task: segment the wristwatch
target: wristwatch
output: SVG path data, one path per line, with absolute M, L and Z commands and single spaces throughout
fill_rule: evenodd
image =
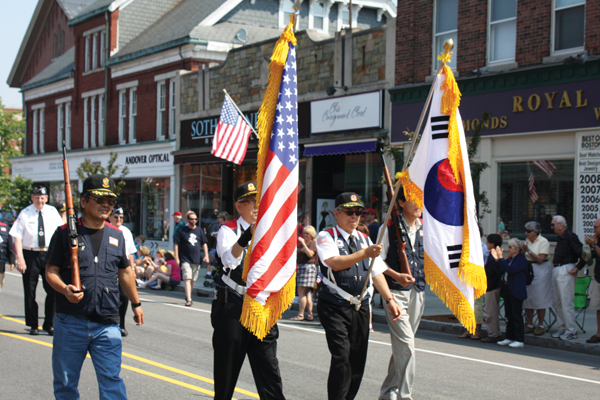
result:
M 134 309 L 141 306 L 141 302 L 137 303 L 131 303 L 132 310 L 133 309 Z
M 392 297 L 390 297 L 390 298 L 386 300 L 386 304 L 387 304 L 391 303 L 389 302 L 395 299 Z

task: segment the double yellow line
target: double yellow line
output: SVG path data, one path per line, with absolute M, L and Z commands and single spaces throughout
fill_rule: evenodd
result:
M 191 378 L 213 385 L 214 381 L 208 378 L 150 360 L 131 354 L 123 352 L 121 356 L 155 367 Z M 186 388 L 195 391 L 214 397 L 214 392 L 195 385 L 189 384 L 185 382 L 154 373 L 134 367 L 122 364 L 121 368 L 128 370 L 157 379 Z M 0 335 L 9 337 L 48 347 L 53 348 L 52 344 L 25 336 L 0 331 Z M 235 392 L 254 398 L 259 399 L 259 395 L 236 387 Z M 0 314 L 0 318 L 24 325 L 23 321 Z M 88 359 L 91 356 L 87 355 Z

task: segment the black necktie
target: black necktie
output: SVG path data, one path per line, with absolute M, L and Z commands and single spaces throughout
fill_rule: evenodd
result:
M 38 211 L 38 245 L 40 249 L 44 249 L 45 247 L 45 241 L 44 224 L 43 220 L 42 213 L 41 211 Z
M 349 242 L 350 254 L 352 254 L 356 252 L 357 251 L 357 247 L 355 239 L 351 234 L 349 237 Z

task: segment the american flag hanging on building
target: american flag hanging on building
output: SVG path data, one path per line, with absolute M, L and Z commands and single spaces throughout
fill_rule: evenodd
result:
M 220 119 L 214 136 L 211 154 L 234 163 L 240 165 L 244 159 L 247 150 L 251 129 L 244 119 L 240 116 L 229 97 L 226 94 L 223 104 Z
M 297 232 L 298 168 L 298 125 L 296 60 L 293 34 L 283 32 L 281 45 L 289 48 L 276 47 L 272 60 L 270 85 L 276 85 L 273 79 L 276 74 L 273 69 L 284 67 L 277 71 L 281 77 L 278 93 L 267 90 L 260 113 L 262 117 L 271 121 L 273 129 L 263 132 L 264 126 L 259 123 L 261 145 L 258 160 L 258 182 L 259 198 L 258 215 L 249 257 L 246 261 L 245 270 L 247 292 L 245 296 L 241 320 L 242 324 L 261 340 L 266 335 L 290 304 L 294 296 L 295 284 Z M 284 58 L 278 67 L 273 60 L 277 52 Z
M 556 168 L 550 161 L 546 160 L 536 160 L 530 162 L 543 172 L 550 178 L 552 177 L 553 173 Z
M 530 200 L 534 203 L 539 199 L 535 186 L 535 180 L 533 172 L 531 172 L 528 181 L 529 194 Z

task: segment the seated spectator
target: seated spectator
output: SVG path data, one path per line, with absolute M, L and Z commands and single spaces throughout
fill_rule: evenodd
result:
M 152 289 L 160 290 L 163 282 L 169 285 L 173 288 L 179 284 L 181 280 L 181 275 L 179 266 L 175 263 L 174 256 L 170 251 L 165 254 L 166 265 L 166 272 L 162 272 L 156 271 L 145 283 L 140 286 L 140 288 L 147 288 L 152 282 L 157 282 L 156 286 L 150 288 Z
M 134 269 L 136 273 L 136 278 L 139 279 L 144 280 L 147 278 L 145 273 L 148 262 L 146 260 L 150 253 L 149 249 L 145 246 L 140 246 L 135 254 L 137 257 L 135 263 Z
M 146 239 L 145 236 L 141 235 L 139 235 L 136 239 L 136 250 L 139 250 L 143 245 Z M 134 256 L 134 260 L 138 260 L 139 255 L 137 254 L 139 253 L 135 253 Z
M 317 236 L 315 228 L 311 226 L 306 226 L 303 231 L 303 236 L 297 239 L 302 244 L 298 247 L 297 254 L 297 287 L 299 299 L 299 315 L 290 319 L 294 321 L 300 321 L 305 319 L 304 314 L 306 308 L 308 312 L 306 319 L 308 321 L 313 321 L 313 311 L 312 290 L 316 281 L 317 273 L 317 250 L 315 240 Z
M 507 320 L 506 333 L 506 339 L 497 343 L 500 345 L 515 348 L 519 348 L 524 347 L 524 323 L 522 314 L 523 310 L 522 308 L 523 302 L 527 297 L 526 282 L 526 273 L 528 266 L 528 262 L 522 252 L 524 245 L 520 240 L 513 238 L 508 241 L 508 259 L 502 258 L 503 250 L 499 247 L 491 250 L 492 257 L 498 262 L 499 271 L 505 274 L 505 283 L 502 287 L 502 297 L 504 298 L 505 314 Z
M 530 221 L 525 224 L 525 230 L 527 239 L 525 246 L 525 256 L 532 265 L 534 273 L 534 278 L 530 285 L 527 286 L 527 298 L 523 303 L 527 320 L 527 325 L 525 328 L 525 334 L 533 333 L 538 336 L 542 335 L 546 332 L 544 328 L 544 319 L 546 309 L 552 307 L 554 303 L 552 287 L 552 272 L 553 268 L 551 264 L 548 260 L 549 248 L 549 243 L 547 239 L 541 236 L 541 226 L 538 222 Z M 534 328 L 533 319 L 534 310 L 537 310 L 538 326 Z
M 501 274 L 498 269 L 497 262 L 494 257 L 488 255 L 485 265 L 485 269 L 487 281 L 487 290 L 485 296 L 485 304 L 486 324 L 488 336 L 480 341 L 495 343 L 499 341 L 501 337 L 499 322 L 499 303 L 501 292 L 502 283 Z M 498 234 L 489 234 L 487 238 L 486 244 L 488 251 L 502 246 L 502 237 Z

